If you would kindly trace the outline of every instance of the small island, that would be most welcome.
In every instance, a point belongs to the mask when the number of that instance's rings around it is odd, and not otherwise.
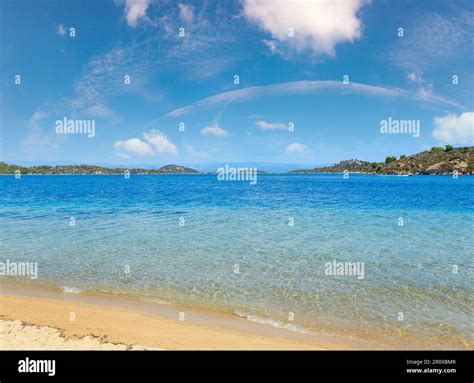
[[[0,161],[0,174],[15,174],[18,170],[21,174],[34,175],[46,174],[51,175],[82,175],[105,174],[122,174],[128,170],[131,174],[197,174],[200,172],[188,167],[172,164],[161,167],[157,169],[129,168],[113,168],[90,165],[68,165],[48,166],[44,165],[27,167],[9,164]]]

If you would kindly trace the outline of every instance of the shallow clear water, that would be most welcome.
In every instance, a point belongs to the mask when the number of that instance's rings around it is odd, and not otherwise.
[[[0,260],[38,262],[39,278],[28,283],[143,297],[252,316],[291,325],[298,329],[316,329],[376,339],[383,335],[396,344],[395,337],[416,334],[417,342],[435,347],[473,347],[473,285],[474,177],[414,176],[410,177],[353,175],[344,180],[341,174],[322,175],[259,175],[256,186],[245,182],[218,182],[215,175],[132,175],[129,180],[120,175],[68,176],[23,176],[18,181],[12,176],[0,176]],[[364,279],[351,275],[331,276],[325,273],[326,262],[364,262]],[[75,226],[70,226],[70,216],[75,218]],[[399,217],[403,217],[404,225],[399,227]]]

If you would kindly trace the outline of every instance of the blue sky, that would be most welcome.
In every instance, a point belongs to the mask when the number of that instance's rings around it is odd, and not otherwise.
[[[77,163],[133,165],[194,164],[237,162],[265,162],[315,165],[353,158],[381,161],[388,155],[412,154],[437,145],[452,144],[456,146],[474,145],[474,4],[469,1],[390,1],[386,0],[292,1],[243,0],[239,1],[173,1],[159,0],[43,1],[5,0],[0,3],[0,88],[1,161],[18,164]],[[386,119],[419,121],[421,134],[381,134],[380,122]],[[56,133],[56,120],[94,120],[96,135]]]

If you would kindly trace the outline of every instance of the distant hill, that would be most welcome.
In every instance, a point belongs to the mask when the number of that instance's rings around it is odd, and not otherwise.
[[[157,170],[157,172],[161,173],[182,174],[193,174],[198,173],[200,172],[196,170],[188,167],[178,165],[170,164],[172,165],[167,165],[162,167]]]
[[[394,156],[388,156],[384,162],[372,162],[357,160],[355,159],[342,161],[332,166],[321,167],[310,169],[301,169],[292,171],[291,173],[340,173],[346,170],[355,173],[382,174],[404,175],[415,174],[434,174],[441,175],[452,174],[455,170],[460,174],[474,174],[474,147],[461,147],[457,148],[447,145],[444,149],[440,147],[434,147],[430,150],[409,156],[401,155],[398,159]]]
[[[164,166],[157,169],[127,168],[113,168],[90,165],[78,165],[38,166],[26,167],[0,162],[0,174],[14,174],[18,169],[21,174],[76,174],[80,175],[89,174],[123,174],[127,169],[132,174],[195,174],[199,173],[197,170],[190,168],[173,164]]]

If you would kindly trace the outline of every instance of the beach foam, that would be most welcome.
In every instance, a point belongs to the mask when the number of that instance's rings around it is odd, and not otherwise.
[[[74,287],[65,286],[61,286],[61,290],[63,293],[70,294],[79,294],[83,292],[84,292],[84,290]]]
[[[310,334],[313,332],[300,326],[289,323],[284,323],[276,320],[263,318],[253,315],[245,314],[235,310],[234,314],[242,318],[244,318],[250,321],[266,325],[269,325],[277,328],[284,329],[301,333]]]

